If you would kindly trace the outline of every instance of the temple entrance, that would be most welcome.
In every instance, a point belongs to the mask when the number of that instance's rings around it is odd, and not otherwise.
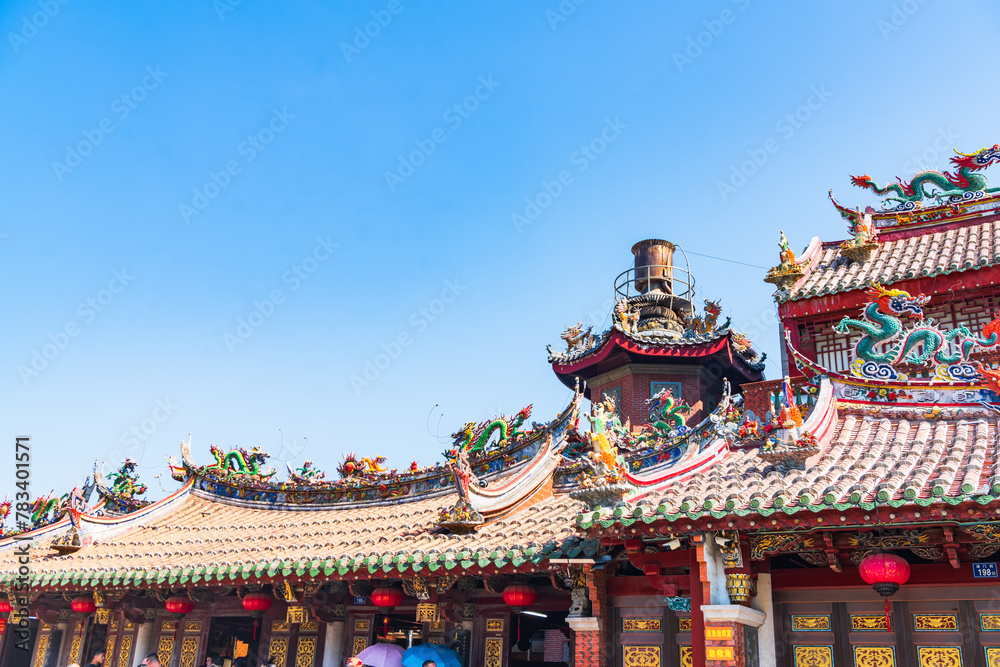
[[[410,618],[391,614],[387,616],[383,614],[376,616],[375,643],[390,643],[395,644],[405,649],[423,642],[422,635],[423,623],[419,623]]]
[[[34,647],[38,629],[38,621],[30,618],[29,625],[29,635],[26,639],[22,639],[15,624],[8,621],[4,633],[0,635],[0,644],[4,648],[0,656],[0,664],[4,667],[29,667],[32,653],[30,649]],[[25,645],[30,650],[22,650]],[[20,643],[22,648],[17,647]]]
[[[572,634],[565,620],[568,612],[554,612],[550,611],[543,613],[526,611],[512,614],[509,645],[508,667],[564,667],[570,663],[570,639]]]
[[[224,667],[256,667],[269,656],[260,654],[260,641],[261,635],[260,620],[248,617],[212,617],[208,635],[205,655],[216,656],[213,662]]]
[[[84,649],[79,656],[80,664],[89,664],[95,652],[106,647],[108,628],[108,624],[99,624],[94,622],[90,622],[86,637]],[[110,664],[110,657],[106,656],[105,664]],[[86,625],[88,621],[82,621]]]

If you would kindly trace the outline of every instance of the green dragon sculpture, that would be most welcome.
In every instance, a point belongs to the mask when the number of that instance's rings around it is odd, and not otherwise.
[[[118,471],[109,474],[108,477],[112,481],[112,485],[109,490],[113,494],[122,498],[134,499],[136,496],[144,494],[147,490],[147,486],[138,481],[138,474],[135,472],[137,464],[126,457],[125,461]]]
[[[217,462],[205,467],[206,471],[211,470],[218,471],[224,479],[233,476],[246,476],[255,477],[265,481],[275,475],[276,471],[270,468],[262,468],[261,466],[270,456],[255,446],[249,452],[242,448],[237,448],[225,453],[215,445],[211,445],[210,450]]]
[[[863,311],[864,319],[843,318],[834,328],[838,333],[847,334],[856,331],[864,335],[855,344],[856,359],[850,368],[855,375],[877,379],[906,379],[894,369],[895,364],[904,363],[938,368],[937,375],[951,380],[974,379],[975,371],[968,362],[970,353],[977,350],[996,347],[1000,339],[1000,317],[983,326],[982,336],[975,336],[965,325],[946,331],[933,323],[924,320],[923,306],[929,301],[929,297],[921,295],[914,297],[900,289],[887,290],[877,283],[872,283],[867,293],[871,300]],[[902,317],[917,319],[918,323],[911,329],[905,330],[901,321]]]
[[[468,422],[457,432],[453,434],[453,448],[443,453],[444,457],[449,460],[456,458],[460,451],[464,451],[470,454],[484,452],[494,433],[499,431],[499,439],[491,449],[499,449],[508,441],[524,433],[519,429],[531,414],[532,405],[529,404],[513,417],[501,417],[497,419],[480,423]]]
[[[1000,161],[1000,145],[995,144],[992,148],[984,148],[972,154],[966,154],[956,151],[956,156],[951,158],[951,162],[958,168],[956,173],[933,171],[926,171],[916,174],[907,184],[897,177],[898,182],[882,186],[877,185],[869,175],[851,176],[852,184],[859,187],[869,189],[879,195],[895,194],[885,198],[884,202],[895,202],[906,208],[914,208],[917,203],[926,198],[932,198],[938,201],[947,198],[952,202],[963,200],[970,200],[988,193],[1000,192],[1000,187],[988,188],[986,179],[983,175],[975,173]],[[934,188],[938,191],[928,191],[924,186]]]
[[[662,438],[669,437],[686,426],[685,414],[691,412],[691,407],[675,400],[669,387],[665,387],[654,396],[646,401],[650,414],[650,425],[653,431],[653,436]]]

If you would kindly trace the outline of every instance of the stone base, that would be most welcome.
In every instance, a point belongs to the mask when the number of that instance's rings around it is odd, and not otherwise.
[[[567,617],[566,621],[570,628],[575,632],[598,632],[600,629],[600,621],[599,617]]]

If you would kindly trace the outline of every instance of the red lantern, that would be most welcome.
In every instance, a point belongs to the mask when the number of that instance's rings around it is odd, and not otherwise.
[[[519,611],[524,608],[533,605],[537,599],[537,593],[531,586],[524,584],[513,584],[506,587],[503,592],[503,598],[506,604],[512,607],[515,611]]]
[[[166,610],[171,613],[184,615],[191,612],[194,606],[192,601],[186,597],[178,595],[169,597],[165,602]]]
[[[260,592],[252,592],[243,597],[242,602],[244,609],[250,612],[255,616],[260,616],[272,606],[273,602],[272,597]]]
[[[92,597],[82,596],[73,599],[71,603],[71,607],[74,612],[83,613],[93,613],[96,609],[96,604]]]
[[[390,587],[378,587],[372,591],[371,598],[372,603],[378,607],[391,608],[395,607],[402,603],[404,596],[402,591],[396,588]]]
[[[902,558],[894,554],[880,552],[864,557],[859,566],[859,571],[864,581],[872,586],[877,593],[885,598],[885,606],[887,625],[887,629],[891,631],[891,607],[888,598],[898,591],[899,587],[908,581],[910,574],[910,565]]]
[[[13,607],[9,600],[5,595],[0,598],[0,614],[9,614],[13,609]]]

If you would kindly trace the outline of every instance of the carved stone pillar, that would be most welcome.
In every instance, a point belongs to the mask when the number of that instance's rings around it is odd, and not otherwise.
[[[326,623],[326,631],[322,664],[322,667],[343,667],[343,656],[345,623],[345,619],[337,619]]]
[[[139,625],[135,641],[134,656],[133,662],[141,662],[150,651],[150,643],[154,628],[157,624],[153,622],[145,622]]]

